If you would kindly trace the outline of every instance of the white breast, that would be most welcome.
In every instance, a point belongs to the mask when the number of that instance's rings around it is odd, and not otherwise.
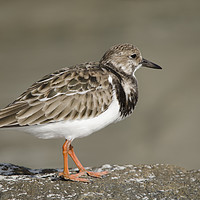
[[[119,110],[119,104],[115,94],[114,92],[113,97],[113,101],[105,112],[94,118],[87,119],[81,120],[61,121],[43,125],[36,125],[22,128],[23,130],[32,134],[36,136],[37,137],[45,139],[54,138],[58,138],[63,137],[69,140],[70,139],[74,140],[73,139],[87,136],[93,133],[94,132],[99,130],[119,119],[120,115]]]

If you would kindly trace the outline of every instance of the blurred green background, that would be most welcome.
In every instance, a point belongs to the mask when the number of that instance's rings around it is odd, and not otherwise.
[[[105,0],[43,1],[18,1],[0,1],[0,107],[2,108],[19,96],[27,87],[43,76],[60,68],[88,61],[98,61],[107,49],[112,45],[127,42],[134,44],[140,49],[144,57],[162,66],[163,70],[140,69],[136,74],[139,84],[139,102],[133,115],[125,120],[110,126],[88,137],[74,140],[73,144],[79,158],[85,166],[99,166],[106,163],[113,164],[138,164],[165,163],[178,165],[189,169],[200,168],[200,44],[200,0],[170,0],[166,1],[158,0]],[[25,133],[7,130],[0,130],[0,162],[8,162],[33,168],[48,168],[63,167],[61,147],[65,139],[41,140]],[[70,167],[74,166],[70,160]]]

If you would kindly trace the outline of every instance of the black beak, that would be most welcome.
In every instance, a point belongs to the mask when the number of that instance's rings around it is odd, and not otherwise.
[[[140,64],[142,64],[143,67],[145,67],[157,69],[163,69],[158,65],[143,58]]]

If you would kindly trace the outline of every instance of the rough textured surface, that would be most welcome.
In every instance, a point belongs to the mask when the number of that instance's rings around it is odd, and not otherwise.
[[[94,170],[98,171],[107,170],[111,173],[100,179],[94,178],[90,178],[91,182],[89,183],[84,183],[60,180],[57,175],[61,169],[44,169],[34,170],[10,164],[0,164],[0,200],[15,199],[70,199],[138,199],[185,199],[200,199],[200,170],[194,170],[188,171],[182,168],[170,165],[164,165],[160,164],[152,165],[139,165],[135,166],[129,165],[121,166],[113,165],[114,166],[104,165],[100,168]],[[75,173],[75,170],[71,170],[72,173]]]

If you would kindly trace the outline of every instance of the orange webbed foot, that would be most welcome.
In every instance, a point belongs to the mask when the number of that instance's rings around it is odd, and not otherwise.
[[[108,171],[98,172],[89,171],[85,171],[87,174],[88,175],[92,177],[100,178],[105,175],[109,173]]]
[[[69,180],[79,182],[86,182],[86,183],[90,182],[90,180],[83,178],[81,178],[79,177],[85,174],[85,172],[81,172],[76,174],[66,174],[62,172],[58,174],[60,175],[59,176],[64,179],[67,180]]]

